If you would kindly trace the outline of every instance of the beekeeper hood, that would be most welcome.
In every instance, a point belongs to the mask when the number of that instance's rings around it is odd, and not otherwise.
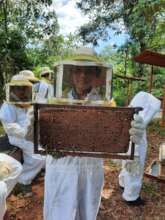
[[[72,84],[71,78],[70,76],[73,69],[78,67],[81,66],[89,68],[97,68],[99,74],[96,74],[96,77],[93,83],[93,87],[97,87],[99,86],[106,85],[106,91],[105,98],[109,100],[111,97],[111,89],[112,71],[112,67],[104,63],[100,60],[96,54],[96,52],[91,48],[82,47],[82,48],[77,49],[71,57],[67,60],[62,61],[57,63],[55,63],[56,75],[56,97],[61,99],[62,95],[62,88],[63,82],[67,83],[68,85]]]
[[[46,79],[51,81],[52,80],[52,76],[53,72],[49,67],[44,67],[41,69],[40,76],[42,79],[45,78],[46,78]]]
[[[24,105],[26,106],[30,104],[31,104],[33,95],[32,83],[29,82],[23,75],[19,74],[13,76],[10,83],[6,84],[6,101],[12,104]]]
[[[39,79],[36,77],[35,77],[33,72],[29,70],[22,70],[24,71],[20,71],[19,74],[20,75],[24,77],[24,79],[26,79],[33,83],[39,82]]]

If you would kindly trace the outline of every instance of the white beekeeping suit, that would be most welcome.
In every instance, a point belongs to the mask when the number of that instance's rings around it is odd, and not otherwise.
[[[135,159],[132,161],[127,160],[122,162],[122,170],[119,175],[119,185],[124,188],[123,196],[124,200],[129,201],[135,201],[139,198],[141,198],[139,196],[141,189],[143,177],[145,160],[146,158],[147,146],[147,142],[146,133],[145,131],[141,142],[141,143],[137,145],[135,145]],[[152,95],[146,92],[139,92],[132,100],[130,103],[130,106],[137,107],[141,107],[144,109],[138,113],[143,118],[145,126],[146,127],[150,121],[151,121],[154,116],[160,109],[160,101]]]
[[[58,219],[65,220],[95,220],[96,218],[100,203],[101,198],[100,196],[103,186],[104,179],[103,164],[103,160],[101,159],[85,157],[73,157],[69,156],[59,159],[55,159],[51,156],[47,156],[46,161],[45,191],[44,212],[44,220],[54,220]],[[92,100],[100,100],[99,94],[96,95],[96,91],[94,90],[87,95]],[[73,98],[71,90],[68,95],[68,98]]]
[[[6,102],[1,106],[0,113],[0,119],[7,135],[8,135],[9,141],[10,144],[18,147],[22,149],[23,155],[23,170],[21,175],[19,178],[19,182],[25,185],[29,185],[35,177],[45,165],[44,159],[43,159],[41,155],[35,154],[34,153],[34,146],[32,142],[25,139],[26,130],[29,122],[28,115],[28,111],[30,110],[31,106],[28,104],[11,104],[10,102]],[[23,79],[25,78],[18,76],[20,75],[15,75],[12,80],[13,84],[16,80],[18,85],[19,80],[21,84]]]
[[[22,165],[17,161],[13,158],[5,154],[1,153],[0,154],[0,220],[3,220],[7,207],[6,206],[6,199],[7,197],[11,192],[18,180],[18,178],[22,171]]]
[[[46,159],[45,191],[44,198],[44,219],[47,220],[96,220],[97,215],[101,198],[101,192],[103,185],[104,180],[103,165],[103,160],[98,158],[71,156],[67,156],[57,159],[53,158],[52,156],[48,155]],[[75,76],[82,75],[80,76],[84,78],[84,76],[87,72],[89,79],[91,76],[89,71],[96,71],[96,67],[103,66],[97,60],[96,56],[88,49],[87,52],[84,48],[83,52],[79,51],[81,58],[81,60],[79,56],[78,61],[79,65],[72,67]],[[82,79],[78,82],[81,84],[83,80],[83,86],[89,85],[89,88],[86,88],[86,98],[84,95],[82,99],[95,100],[100,100],[100,96],[95,89],[95,87],[88,84],[88,82],[84,79]],[[81,98],[76,86],[74,84],[71,91],[69,92],[68,97],[70,99],[74,99]],[[67,64],[68,66],[69,62],[73,65],[75,63],[70,60]],[[58,95],[62,94],[58,89],[60,86],[57,89]],[[96,72],[93,72],[93,77],[96,77]],[[137,133],[133,135],[133,141],[135,136],[138,136]]]
[[[35,101],[41,103],[46,103],[48,99],[54,96],[54,89],[53,85],[51,81],[51,73],[52,75],[53,71],[51,71],[49,67],[46,67],[42,68],[42,69],[40,74],[41,78],[40,82],[35,85],[34,84],[34,88],[36,91],[36,96]],[[47,76],[48,74],[48,78]]]

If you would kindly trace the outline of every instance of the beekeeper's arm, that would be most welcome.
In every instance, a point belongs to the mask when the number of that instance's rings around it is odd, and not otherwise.
[[[14,136],[18,138],[24,138],[25,136],[25,128],[21,127],[19,124],[15,123],[10,123],[2,122],[4,129],[8,136]]]
[[[25,126],[21,126],[18,122],[17,124],[17,119],[16,112],[14,110],[15,106],[4,103],[1,108],[0,113],[0,119],[2,123],[4,129],[8,136],[14,136],[20,138],[24,138],[26,133],[26,123],[25,121]],[[25,120],[27,120],[26,118]]]
[[[134,116],[134,120],[132,122],[130,132],[131,140],[136,144],[135,147],[135,156],[133,161],[127,160],[125,164],[125,167],[128,172],[134,174],[139,174],[143,173],[143,162],[141,165],[140,158],[145,158],[145,149],[147,144],[146,135],[146,128],[147,126],[154,116],[160,109],[160,102],[157,98],[150,94],[142,91],[135,95],[130,104],[130,106],[135,107],[141,107],[144,109],[138,113],[140,114]],[[141,153],[142,151],[144,155],[140,155]]]
[[[34,111],[32,107],[31,110],[30,108],[27,114],[27,125],[26,130],[25,139],[29,141],[33,141],[34,137],[33,139],[34,129],[34,125],[33,127],[34,121]]]
[[[0,180],[5,181],[5,182],[7,186],[7,195],[9,195],[12,190],[17,182],[20,175],[22,171],[22,166],[18,161],[6,154],[2,153],[0,153]]]
[[[130,140],[134,143],[138,145],[139,144],[140,144],[145,131],[146,127],[145,123],[143,119],[140,115],[134,114],[134,119],[131,123],[131,129],[129,130],[130,136]]]
[[[140,91],[142,92],[137,93],[131,101],[129,106],[136,107],[141,107],[144,109],[138,113],[143,119],[146,126],[148,125],[153,118],[156,113],[159,112],[161,103],[160,100],[159,100],[151,94],[150,94],[146,92]]]

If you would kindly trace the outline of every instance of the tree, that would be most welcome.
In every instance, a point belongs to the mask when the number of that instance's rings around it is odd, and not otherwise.
[[[97,44],[98,39],[102,38],[103,39],[107,39],[108,35],[108,32],[110,28],[116,31],[116,34],[120,34],[124,29],[129,33],[130,39],[139,44],[140,51],[141,51],[149,47],[151,43],[154,39],[155,35],[158,30],[158,24],[160,29],[160,23],[164,20],[165,16],[165,0],[115,0],[117,1],[111,0],[82,0],[77,3],[78,6],[84,13],[89,15],[90,19],[89,23],[81,27],[80,32],[81,35],[86,42],[93,42],[93,44]],[[163,29],[159,34],[163,35]]]
[[[1,20],[0,27],[2,29],[7,33],[7,30],[10,28],[19,29],[25,36],[28,40],[29,42],[32,40],[37,40],[35,41],[42,40],[43,38],[47,38],[50,36],[58,34],[59,28],[56,15],[56,14],[54,10],[50,10],[50,7],[52,3],[52,0],[31,0],[33,1],[18,0],[12,1],[14,0],[3,0],[0,5],[0,16]]]
[[[17,30],[8,30],[8,35],[4,34],[6,33],[2,31],[0,31],[0,40],[1,38],[0,45],[0,94],[1,94],[0,98],[3,98],[4,94],[4,89],[3,91],[4,85],[4,84],[8,82],[12,75],[16,74],[20,69],[27,68],[27,66],[30,66],[30,64],[27,58],[26,52],[25,49],[26,43],[25,39],[21,33]]]
[[[52,0],[33,0],[29,1],[23,0],[2,0],[0,3],[0,66],[0,92],[1,96],[0,99],[2,99],[4,95],[4,90],[1,89],[4,88],[4,84],[9,81],[12,75],[16,74],[19,70],[24,69],[32,69],[34,62],[35,58],[29,55],[29,48],[39,48],[35,50],[37,51],[45,43],[43,42],[53,36],[54,37],[58,35],[59,28],[55,11],[50,9],[51,3],[52,5]]]

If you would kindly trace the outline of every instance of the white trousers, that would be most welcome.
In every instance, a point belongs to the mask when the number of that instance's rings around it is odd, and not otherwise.
[[[103,167],[103,163],[101,159],[92,158],[88,158],[72,157],[68,156],[57,160],[52,158],[51,156],[48,156],[46,160],[45,190],[44,209],[44,220],[95,220],[97,215],[100,203],[101,195],[104,179]]]
[[[130,161],[123,161],[122,164],[122,168],[123,168],[119,176],[119,183],[123,188],[124,186],[123,198],[128,201],[132,201],[136,200],[139,196],[141,189],[143,177],[145,160],[146,159],[147,143],[146,133],[145,133],[141,142],[142,143],[136,146],[135,147],[135,155],[137,156],[138,160],[133,160],[131,165]],[[143,119],[146,125],[147,126],[154,116],[160,109],[160,101],[152,95],[148,93],[142,91],[135,95],[135,96],[132,100],[131,99],[130,106],[137,107],[141,107],[144,109],[138,113]]]
[[[20,163],[11,157],[5,154],[1,153],[0,154],[0,161],[4,161],[8,163],[11,168],[11,172],[9,176],[0,181],[0,220],[3,220],[3,217],[5,213],[6,209],[6,199],[7,197],[10,193],[14,187],[18,180],[18,178],[22,171],[22,167]]]
[[[123,199],[127,201],[132,201],[136,200],[139,196],[141,190],[143,178],[144,168],[146,156],[147,148],[147,144],[146,135],[145,133],[142,141],[140,145],[135,145],[135,157],[137,157],[137,161],[136,159],[132,161],[128,160],[126,160],[122,161],[122,169],[119,175],[119,185],[123,187],[124,187],[124,191],[122,195]]]
[[[6,209],[6,205],[7,191],[7,186],[5,182],[1,181],[0,182],[0,220],[3,220],[4,214],[5,216]]]
[[[32,181],[41,170],[41,169],[45,167],[45,156],[42,156],[38,154],[34,154],[34,146],[32,142],[27,140],[13,137],[9,137],[9,140],[11,144],[20,148],[23,152],[23,158],[24,162],[23,165],[23,169],[22,173],[19,178],[19,182],[26,185],[31,184]]]

